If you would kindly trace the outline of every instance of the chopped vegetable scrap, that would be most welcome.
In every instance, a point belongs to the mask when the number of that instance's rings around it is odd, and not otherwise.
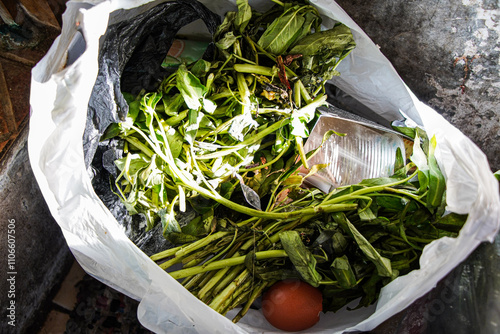
[[[241,306],[233,321],[237,322],[263,293],[276,282],[289,279],[300,279],[322,292],[323,311],[336,311],[358,298],[360,307],[375,303],[381,287],[395,278],[418,267],[418,260],[424,245],[443,236],[456,236],[466,217],[451,213],[445,215],[445,181],[433,154],[437,143],[420,129],[413,129],[414,145],[411,161],[407,162],[398,150],[393,176],[369,179],[325,193],[317,189],[300,187],[308,175],[302,176],[295,172],[303,165],[313,173],[324,166],[308,166],[308,160],[320,147],[308,153],[304,152],[303,145],[318,116],[317,108],[326,103],[325,82],[338,74],[337,66],[356,46],[349,28],[339,23],[329,30],[321,31],[321,18],[314,6],[302,1],[286,2],[274,1],[276,5],[264,13],[254,11],[245,0],[237,0],[238,12],[228,12],[214,36],[215,54],[213,59],[201,59],[189,65],[181,63],[175,72],[166,78],[156,92],[145,92],[136,97],[125,94],[130,106],[127,120],[109,127],[103,139],[118,137],[124,141],[124,157],[115,162],[120,172],[114,183],[115,190],[131,214],[144,214],[148,230],[161,222],[164,236],[175,246],[150,257],[203,302],[222,314]],[[342,134],[328,131],[322,140]],[[171,271],[173,264],[182,264],[182,269]]]

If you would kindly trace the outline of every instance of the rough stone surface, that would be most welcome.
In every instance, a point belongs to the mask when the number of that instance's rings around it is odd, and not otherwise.
[[[380,48],[412,91],[424,102],[431,106],[478,145],[487,156],[493,171],[500,169],[500,149],[498,145],[500,137],[500,47],[499,2],[490,0],[434,1],[376,0],[372,1],[352,0],[338,0],[337,2],[356,22]]]
[[[60,282],[62,277],[68,270],[71,263],[71,255],[58,225],[53,219],[41,194],[29,163],[27,148],[27,129],[24,129],[18,137],[6,156],[0,161],[0,200],[2,211],[0,222],[0,257],[3,263],[0,284],[0,293],[2,304],[0,327],[0,333],[24,333],[44,310],[43,306]],[[9,225],[14,222],[16,232],[8,234],[15,237],[15,262],[10,264],[14,267],[7,267],[7,262],[9,251],[7,235]],[[15,304],[15,327],[10,326],[6,320],[10,311],[6,309],[13,300]],[[5,277],[14,279],[8,282]],[[15,295],[8,295],[11,291]]]

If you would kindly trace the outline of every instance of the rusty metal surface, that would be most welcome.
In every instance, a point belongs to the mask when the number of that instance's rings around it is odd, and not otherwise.
[[[57,18],[61,16],[65,1],[60,0],[40,1],[4,1],[0,2],[0,159],[10,145],[17,136],[22,124],[26,121],[29,114],[29,100],[31,69],[45,54],[60,31],[60,24]]]
[[[15,118],[14,111],[11,101],[8,86],[4,74],[2,65],[0,61],[0,142],[4,142],[14,138],[17,132],[17,126]]]

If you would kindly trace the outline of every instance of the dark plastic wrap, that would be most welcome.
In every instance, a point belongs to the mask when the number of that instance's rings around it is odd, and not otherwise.
[[[100,137],[110,124],[123,121],[128,112],[128,106],[121,92],[136,94],[143,89],[150,91],[156,89],[168,72],[160,66],[177,34],[182,27],[199,19],[202,19],[211,35],[220,23],[220,17],[210,11],[198,1],[179,0],[162,3],[145,10],[144,6],[129,10],[123,16],[131,18],[110,25],[101,40],[99,59],[99,71],[89,103],[86,127],[83,139],[86,165],[90,167],[94,189],[103,202],[123,226],[129,238],[147,253],[152,253],[159,249],[164,248],[167,241],[163,238],[161,231],[156,231],[161,225],[148,232],[144,232],[145,219],[138,215],[130,216],[118,197],[112,191],[113,178],[117,173],[113,162],[121,156],[120,143],[116,140],[107,140],[100,143]],[[204,56],[210,56],[210,46]]]

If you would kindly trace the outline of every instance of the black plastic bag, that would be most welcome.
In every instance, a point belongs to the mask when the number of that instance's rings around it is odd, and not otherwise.
[[[134,12],[140,13],[129,19],[110,25],[101,40],[99,59],[99,71],[89,103],[86,128],[84,135],[85,164],[90,165],[101,136],[107,127],[112,123],[123,121],[128,112],[128,106],[121,92],[138,93],[142,88],[151,91],[157,87],[167,72],[161,65],[177,33],[182,27],[199,19],[203,20],[210,34],[213,34],[220,23],[220,17],[209,10],[199,2],[192,0],[178,0],[162,3],[143,12],[146,5],[129,10],[126,16],[130,16]]]

